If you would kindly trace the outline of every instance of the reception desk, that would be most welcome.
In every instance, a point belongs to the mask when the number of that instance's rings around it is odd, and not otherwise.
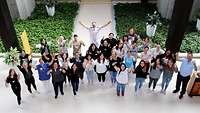
[[[194,73],[193,74],[190,79],[189,84],[188,82],[187,92],[190,97],[195,96],[200,96],[200,78],[197,74],[196,72]]]

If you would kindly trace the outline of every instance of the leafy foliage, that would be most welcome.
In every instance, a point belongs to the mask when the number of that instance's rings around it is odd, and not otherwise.
[[[39,52],[39,49],[34,46],[38,44],[39,44],[41,38],[46,38],[48,42],[52,42],[51,43],[50,47],[53,52],[58,52],[57,38],[61,35],[65,37],[65,39],[69,41],[71,38],[71,37],[73,30],[74,20],[77,14],[79,7],[78,3],[60,3],[56,5],[56,12],[54,16],[52,17],[50,17],[48,16],[44,5],[40,4],[37,4],[35,9],[31,16],[31,17],[26,20],[18,20],[14,22],[14,24],[19,41],[21,41],[20,37],[20,33],[24,31],[24,29],[27,33],[29,40],[31,48],[32,46],[33,52]],[[2,49],[0,49],[0,52],[6,52]],[[2,48],[2,43],[0,43],[0,47]]]
[[[135,28],[137,33],[139,34],[141,38],[147,35],[146,34],[145,32],[146,30],[146,15],[149,14],[153,14],[155,10],[156,11],[157,11],[156,4],[129,4],[131,3],[123,4],[120,3],[114,6],[115,11],[116,29],[118,37],[122,37],[124,35],[128,33],[128,28],[133,27]],[[200,51],[200,47],[198,46],[200,42],[200,33],[196,32],[195,27],[196,22],[191,22],[188,26],[187,31],[186,29],[185,37],[182,43],[180,51],[183,52],[187,52],[185,51],[191,50],[194,52],[198,52]],[[168,31],[169,25],[169,20],[161,18],[160,19],[160,20],[162,24],[161,25],[157,27],[157,30],[154,37],[152,39],[153,45],[157,42],[159,42],[160,43],[162,48],[165,48],[165,43]],[[141,40],[139,40],[139,44],[141,44]]]
[[[54,5],[58,2],[55,0],[43,0],[44,4],[48,6],[49,7],[56,6]]]
[[[10,65],[14,65],[14,62],[19,62],[19,58],[18,54],[19,56],[17,49],[18,48],[14,48],[14,50],[11,46],[10,51],[6,52],[5,56],[3,57],[5,58],[4,61],[6,64]]]
[[[158,12],[156,11],[152,14],[153,15],[147,14],[147,21],[146,19],[147,23],[148,24],[153,26],[154,25],[160,25],[161,24],[160,20],[160,16]]]

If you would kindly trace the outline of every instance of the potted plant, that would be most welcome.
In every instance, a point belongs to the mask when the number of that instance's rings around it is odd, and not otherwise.
[[[18,53],[17,48],[14,48],[14,50],[11,46],[10,50],[5,53],[4,58],[4,63],[8,64],[6,65],[14,66],[15,64],[15,63],[19,62],[19,51]]]
[[[56,0],[44,0],[44,2],[47,12],[49,16],[54,16],[55,12],[55,6],[57,2]]]
[[[161,24],[160,20],[160,16],[157,12],[156,10],[152,15],[148,14],[147,16],[146,27],[146,34],[148,37],[152,37],[155,36],[156,28],[157,30],[157,25],[160,25]]]
[[[197,14],[197,20],[196,27],[199,32],[200,30],[200,9]]]

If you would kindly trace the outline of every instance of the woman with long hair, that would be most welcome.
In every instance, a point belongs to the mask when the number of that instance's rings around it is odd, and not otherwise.
[[[166,91],[171,80],[174,72],[178,72],[178,69],[176,64],[175,61],[174,61],[171,59],[169,59],[165,65],[164,63],[163,70],[163,74],[161,88],[162,86],[161,93],[166,94]]]
[[[36,86],[35,81],[32,70],[32,64],[30,63],[25,62],[21,65],[23,66],[17,65],[18,68],[22,73],[24,77],[25,81],[26,84],[29,92],[32,93],[31,84],[36,91],[37,91],[37,87]]]
[[[120,66],[120,67],[119,69],[116,65],[115,68],[117,70],[117,74],[116,78],[117,82],[117,90],[116,88],[117,92],[117,96],[121,96],[119,95],[124,96],[125,89],[125,85],[128,83],[128,69],[127,71],[126,66],[123,62]],[[121,91],[121,95],[120,93]]]
[[[112,48],[110,48],[109,43],[108,44],[107,39],[106,41],[104,38],[103,43],[104,44],[100,45],[99,50],[102,54],[103,52],[103,54],[106,59],[110,59],[108,58],[110,57]]]
[[[96,72],[98,77],[98,81],[100,82],[102,82],[100,81],[105,82],[105,76],[108,69],[108,63],[106,59],[105,58],[103,53],[102,53],[98,56],[100,57],[96,60],[95,65],[95,72]]]
[[[123,40],[119,40],[115,48],[112,49],[116,52],[117,57],[121,58],[122,60],[124,56],[124,54],[125,52],[123,47],[124,45]]]
[[[21,104],[21,86],[19,80],[19,75],[17,75],[14,69],[10,69],[9,72],[9,74],[7,78],[6,79],[6,83],[5,84],[7,88],[9,83],[11,86],[11,88],[13,92],[17,97],[18,106],[19,105]]]
[[[98,50],[97,46],[93,43],[92,43],[89,48],[87,52],[87,54],[90,54],[93,60],[96,60],[98,55]]]
[[[153,91],[154,91],[158,81],[160,77],[162,72],[163,72],[163,66],[161,65],[161,61],[158,57],[155,61],[156,62],[153,62],[150,70],[149,79],[150,79],[148,88],[151,88],[152,82],[153,84]]]
[[[53,62],[53,66],[52,69],[49,70],[48,75],[49,73],[52,77],[52,82],[54,89],[55,95],[55,99],[57,99],[58,95],[58,87],[60,90],[61,95],[64,95],[63,87],[64,77],[62,73],[62,72],[65,73],[65,70],[63,70],[60,68],[59,67],[57,62]]]
[[[87,54],[85,60],[84,58],[83,67],[85,68],[86,76],[87,74],[88,84],[93,84],[94,74],[94,62],[91,56],[91,54]]]
[[[50,62],[52,58],[51,55],[49,47],[47,43],[46,39],[42,38],[40,41],[41,46],[40,49],[43,61],[46,62]]]
[[[110,68],[111,82],[113,86],[116,82],[116,78],[117,72],[115,68],[113,67],[121,65],[120,64],[120,62],[122,62],[121,58],[117,57],[117,56],[115,51],[112,51],[109,61],[109,70]]]
[[[79,74],[77,64],[74,63],[71,67],[71,69],[69,73],[70,75],[72,87],[74,96],[77,95],[78,90],[79,86]]]
[[[143,60],[141,60],[138,66],[137,66],[135,70],[136,76],[135,92],[137,95],[138,93],[142,87],[145,80],[147,76],[147,73],[145,65],[145,61]]]

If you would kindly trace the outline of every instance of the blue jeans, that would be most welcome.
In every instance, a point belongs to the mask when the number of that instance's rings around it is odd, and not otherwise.
[[[86,71],[88,82],[91,81],[93,81],[93,77],[94,71],[92,70],[88,70]]]
[[[141,89],[142,86],[144,81],[145,81],[145,78],[136,78],[135,91],[136,92],[140,89]]]
[[[125,84],[121,84],[117,82],[117,88],[116,91],[117,89],[117,94],[121,93],[119,92],[121,91],[123,96],[125,89]]]
[[[162,85],[162,91],[164,89],[165,92],[167,88],[172,78],[173,77],[167,77],[163,76],[162,82],[161,87]]]
[[[116,80],[117,72],[113,71],[111,71],[111,83],[114,84],[116,83]]]

